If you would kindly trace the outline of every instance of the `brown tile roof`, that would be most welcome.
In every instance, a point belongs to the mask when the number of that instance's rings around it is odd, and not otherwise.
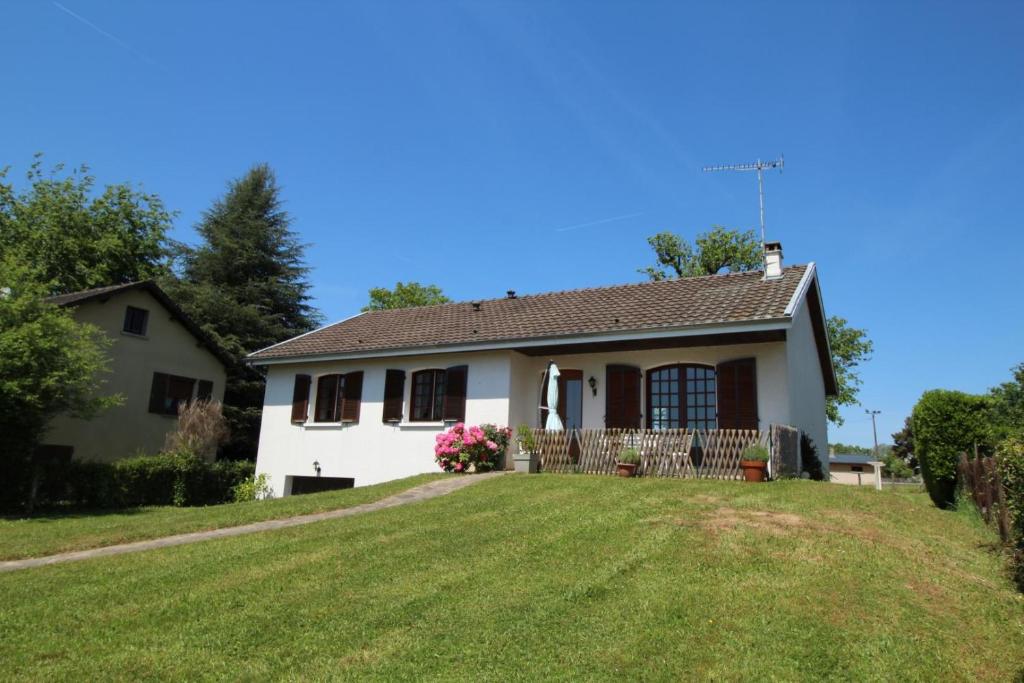
[[[579,336],[591,334],[654,330],[785,318],[785,311],[808,266],[798,265],[785,268],[781,279],[764,281],[761,271],[573,290],[480,301],[478,311],[472,302],[453,303],[413,308],[367,312],[251,354],[250,360],[263,360],[508,341]]]

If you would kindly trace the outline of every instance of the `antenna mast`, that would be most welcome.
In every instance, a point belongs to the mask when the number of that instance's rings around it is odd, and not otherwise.
[[[778,159],[773,161],[763,161],[759,159],[754,163],[708,166],[703,167],[702,171],[706,172],[727,171],[745,171],[756,170],[758,178],[760,217],[762,258],[765,259],[764,252],[766,240],[764,183],[763,176],[764,171],[777,168],[781,172],[784,166],[784,158],[781,154]]]

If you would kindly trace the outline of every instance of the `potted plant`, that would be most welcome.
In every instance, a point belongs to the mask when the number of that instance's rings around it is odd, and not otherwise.
[[[620,453],[617,462],[617,474],[621,477],[631,477],[635,475],[635,472],[641,460],[639,452],[634,448],[625,448]]]
[[[517,428],[517,433],[518,451],[514,456],[514,468],[516,472],[529,473],[536,473],[538,469],[538,459],[536,451],[536,444],[532,430],[525,424],[520,424]]]
[[[743,470],[745,482],[762,482],[766,480],[769,451],[767,447],[759,444],[753,444],[744,449],[741,456],[740,466]]]

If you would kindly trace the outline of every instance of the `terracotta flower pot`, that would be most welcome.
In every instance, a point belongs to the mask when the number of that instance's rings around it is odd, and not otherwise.
[[[637,465],[633,463],[627,463],[617,462],[617,476],[629,478],[634,476]]]
[[[740,460],[740,466],[743,470],[744,476],[744,480],[748,482],[763,482],[766,480],[767,468],[767,462],[759,460]]]

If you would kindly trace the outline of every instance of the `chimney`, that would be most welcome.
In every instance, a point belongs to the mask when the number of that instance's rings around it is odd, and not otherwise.
[[[507,290],[507,299],[516,299],[517,297],[515,290]]]
[[[771,280],[780,279],[783,275],[782,270],[783,266],[782,261],[783,256],[782,247],[780,242],[767,242],[764,247],[765,267],[765,280]]]

